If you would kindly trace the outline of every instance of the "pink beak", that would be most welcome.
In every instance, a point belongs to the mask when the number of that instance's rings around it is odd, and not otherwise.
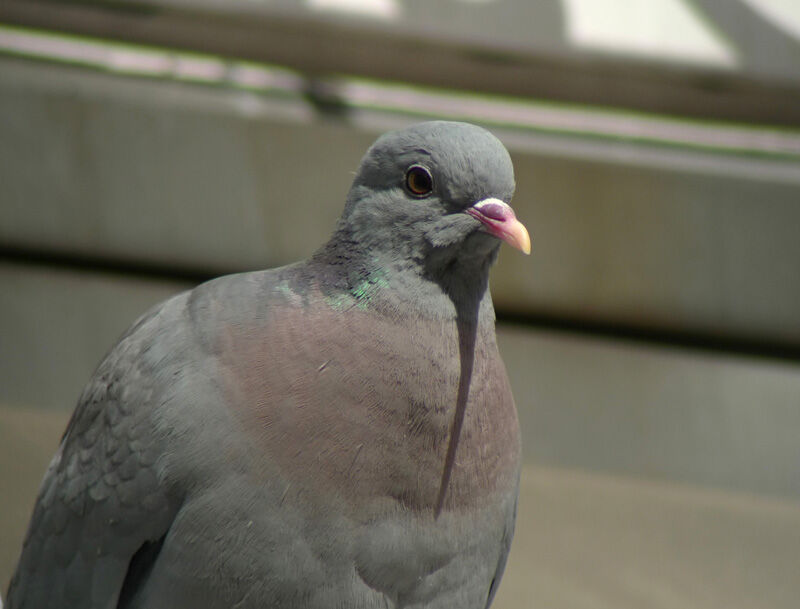
[[[526,254],[529,254],[531,249],[530,238],[527,230],[523,224],[517,220],[514,211],[507,203],[495,198],[489,198],[477,202],[465,212],[481,222],[487,232]]]

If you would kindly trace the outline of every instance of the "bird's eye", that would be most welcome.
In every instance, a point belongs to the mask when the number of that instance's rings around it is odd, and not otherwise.
[[[411,194],[417,197],[424,197],[430,194],[433,189],[433,178],[430,172],[426,167],[419,165],[412,165],[407,171],[405,181],[406,187]]]

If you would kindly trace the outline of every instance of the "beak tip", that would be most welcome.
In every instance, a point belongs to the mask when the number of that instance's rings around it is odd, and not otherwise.
[[[510,244],[518,249],[526,255],[530,255],[531,249],[531,243],[529,234],[526,228],[519,221],[515,227],[513,240]]]

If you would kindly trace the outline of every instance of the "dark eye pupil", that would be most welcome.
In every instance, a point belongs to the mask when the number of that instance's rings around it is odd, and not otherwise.
[[[426,168],[419,166],[413,166],[408,171],[406,177],[406,183],[407,187],[411,193],[419,196],[429,194],[433,188],[433,183],[431,174]]]

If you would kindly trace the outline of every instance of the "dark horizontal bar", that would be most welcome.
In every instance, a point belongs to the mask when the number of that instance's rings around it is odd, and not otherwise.
[[[191,268],[186,266],[157,263],[89,254],[48,250],[31,249],[26,247],[0,245],[0,262],[81,272],[113,274],[129,278],[183,282],[190,284],[199,284],[226,273],[225,271],[215,272],[209,269]]]
[[[523,313],[498,310],[496,314],[498,323],[511,324],[520,326],[594,337],[600,339],[611,339],[661,347],[672,347],[697,351],[717,355],[721,354],[764,358],[800,362],[800,345],[777,342],[742,336],[712,334],[707,332],[642,326],[602,320],[592,320],[561,316],[556,313],[527,312]]]
[[[800,125],[800,84],[702,68],[651,63],[568,52],[553,54],[454,38],[431,32],[412,32],[384,24],[313,17],[253,4],[218,5],[158,2],[51,2],[40,0],[3,0],[0,4],[0,20],[5,23],[233,57],[277,64],[311,75],[344,74],[471,91],[616,107],[666,114],[777,125]]]

